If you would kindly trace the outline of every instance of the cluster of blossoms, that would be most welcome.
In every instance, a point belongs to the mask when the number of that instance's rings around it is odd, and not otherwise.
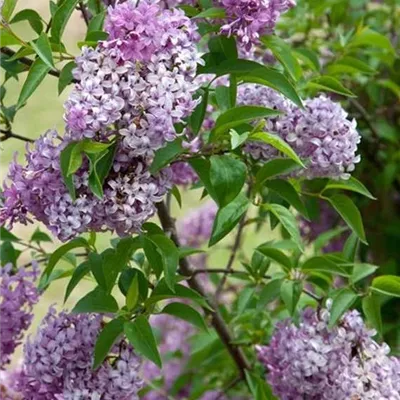
[[[31,400],[60,399],[64,400],[85,399],[111,399],[131,400],[138,399],[138,391],[142,388],[143,384],[140,374],[141,360],[124,340],[118,340],[107,358],[96,371],[92,369],[94,346],[102,325],[102,317],[89,314],[74,315],[63,312],[58,314],[51,308],[42,323],[35,337],[25,343],[23,364],[21,369],[13,373],[13,380],[9,379],[8,391],[20,394],[22,399]]]
[[[307,99],[304,103],[304,110],[298,107],[270,88],[257,85],[244,85],[239,88],[238,95],[238,103],[248,105],[260,105],[281,111],[284,115],[268,119],[266,125],[267,131],[277,134],[291,146],[299,157],[309,161],[307,168],[299,171],[296,175],[307,178],[326,177],[348,179],[355,166],[360,160],[360,156],[356,154],[357,146],[360,141],[360,136],[356,129],[356,121],[347,119],[348,115],[339,104],[322,95],[312,99]],[[266,161],[280,155],[276,149],[264,143],[253,141],[246,144],[245,151],[257,160]]]
[[[374,331],[370,331],[366,328],[360,315],[356,310],[348,311],[340,320],[336,328],[328,328],[330,310],[324,309],[317,311],[308,307],[302,315],[299,326],[294,325],[291,321],[284,321],[278,324],[269,346],[259,346],[257,350],[260,361],[264,364],[267,370],[267,380],[271,384],[276,395],[283,400],[290,400],[306,398],[312,400],[369,400],[383,399],[392,400],[400,399],[400,360],[389,356],[390,349],[386,344],[380,345],[373,340]]]
[[[239,44],[249,50],[254,44],[258,44],[260,36],[272,33],[278,20],[281,15],[297,4],[294,0],[218,0],[219,5],[225,9],[226,13],[226,21],[220,31],[228,36],[233,35],[237,36]]]
[[[17,272],[13,273],[12,268],[12,264],[8,264],[0,269],[0,275],[1,279],[0,286],[0,318],[1,322],[0,327],[0,369],[3,369],[10,361],[10,357],[21,342],[24,333],[29,327],[32,321],[33,316],[32,309],[33,305],[37,303],[39,299],[39,294],[35,284],[39,271],[37,264],[32,261],[32,268],[25,268],[21,267]]]
[[[323,233],[343,226],[342,220],[339,218],[337,213],[325,202],[319,202],[319,214],[317,219],[309,220],[303,218],[299,218],[299,225],[301,234],[304,240],[308,243],[312,242]],[[327,253],[332,252],[341,252],[348,234],[342,233],[333,238],[322,250]]]
[[[155,203],[160,201],[172,183],[172,171],[166,168],[156,176],[151,176],[148,169],[156,150],[177,137],[174,127],[192,112],[198,103],[192,96],[199,86],[194,80],[200,56],[196,48],[197,35],[195,25],[178,9],[168,10],[146,1],[141,1],[137,7],[135,1],[128,1],[109,9],[105,25],[109,37],[95,49],[83,48],[82,53],[76,60],[75,78],[79,81],[65,105],[66,134],[62,137],[51,131],[36,141],[35,148],[27,153],[27,165],[23,167],[15,162],[10,166],[9,178],[10,184],[4,187],[5,200],[0,213],[0,222],[28,222],[28,213],[47,225],[50,230],[63,241],[88,230],[111,230],[123,235],[138,231],[143,223],[155,213]],[[103,185],[104,197],[100,200],[91,193],[88,182],[88,163],[84,163],[73,178],[78,197],[74,202],[62,181],[59,158],[62,150],[70,143],[84,138],[104,142],[116,141],[116,152],[111,171]]]

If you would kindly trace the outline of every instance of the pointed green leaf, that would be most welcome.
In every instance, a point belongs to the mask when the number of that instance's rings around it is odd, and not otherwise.
[[[208,329],[203,317],[200,313],[188,305],[183,303],[171,303],[164,307],[160,314],[166,314],[174,316],[183,320],[195,326],[200,329],[206,330],[207,331]]]
[[[308,87],[322,90],[330,92],[337,93],[349,97],[356,97],[356,95],[346,88],[335,78],[331,76],[322,76],[314,79],[309,81],[307,85]]]
[[[392,275],[383,275],[378,277],[377,277],[372,281],[372,285],[371,289],[375,292],[389,296],[396,297],[400,297],[400,277]]]
[[[295,170],[299,168],[299,165],[291,159],[281,159],[277,158],[270,161],[264,164],[258,171],[256,175],[256,186],[259,190],[263,183],[268,179],[275,177],[279,175],[286,174]]]
[[[126,295],[126,306],[129,311],[134,309],[139,299],[139,288],[138,275],[135,275],[133,279]]]
[[[60,75],[58,83],[58,94],[61,94],[66,87],[74,80],[72,72],[76,65],[74,61],[70,61],[63,67],[60,73]]]
[[[67,286],[64,297],[64,303],[66,302],[73,290],[77,285],[83,278],[86,275],[90,272],[90,264],[88,261],[84,262],[74,269],[72,276]]]
[[[155,152],[155,156],[152,163],[150,167],[150,173],[154,175],[162,168],[167,165],[172,161],[179,155],[186,151],[182,146],[182,139],[178,138],[172,142],[170,142],[164,147],[160,149]]]
[[[36,41],[30,42],[32,47],[43,62],[50,68],[54,68],[54,63],[53,59],[51,46],[48,38],[46,33],[42,32],[38,39]]]
[[[348,288],[343,288],[337,293],[333,299],[331,308],[330,312],[330,316],[329,327],[333,327],[346,311],[350,309],[357,299],[358,295]]]
[[[372,200],[376,200],[376,199],[368,190],[364,185],[355,178],[354,177],[350,177],[350,179],[346,180],[332,180],[328,182],[323,191],[324,193],[326,190],[335,189],[340,189],[355,192],[367,197]]]
[[[118,304],[114,297],[110,294],[105,292],[102,288],[98,286],[92,291],[79,300],[73,309],[71,313],[116,313],[119,309]]]
[[[367,320],[373,328],[375,328],[380,335],[382,335],[383,331],[382,319],[381,312],[381,306],[379,296],[373,293],[372,293],[362,299],[362,308]]]
[[[69,19],[77,4],[79,0],[64,0],[61,4],[56,10],[54,15],[52,19],[51,32],[52,39],[55,43],[59,43],[61,41],[61,37],[64,31]]]
[[[302,283],[298,281],[284,280],[281,285],[280,291],[280,295],[284,303],[290,314],[290,315],[294,315],[299,300],[302,292]]]

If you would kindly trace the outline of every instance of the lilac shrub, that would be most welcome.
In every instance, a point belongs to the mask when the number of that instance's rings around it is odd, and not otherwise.
[[[8,264],[0,269],[0,322],[0,369],[3,369],[10,362],[10,358],[14,352],[17,346],[21,344],[24,333],[29,327],[33,318],[33,306],[39,301],[39,293],[35,285],[39,272],[37,263],[33,261],[32,266],[27,268],[21,267],[14,273],[12,264]]]
[[[400,359],[389,356],[390,348],[385,344],[378,344],[373,338],[375,331],[367,329],[359,313],[355,310],[346,312],[339,322],[337,327],[328,328],[330,313],[327,309],[316,310],[309,308],[302,313],[299,326],[294,325],[290,320],[283,321],[277,324],[275,332],[268,346],[258,346],[257,351],[260,360],[267,370],[267,379],[277,396],[282,400],[288,400],[304,398],[317,400],[328,399],[346,400],[351,399],[400,399]]]

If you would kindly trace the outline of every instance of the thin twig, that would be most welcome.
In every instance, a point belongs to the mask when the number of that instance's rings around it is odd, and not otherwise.
[[[17,59],[17,61],[30,67],[33,63],[34,61],[27,57],[22,57]],[[11,57],[15,55],[17,53],[11,49],[7,47],[1,47],[1,53],[7,55]],[[60,71],[59,71],[55,69],[50,69],[48,72],[49,75],[56,77],[60,77]],[[72,83],[77,83],[80,82],[76,79],[72,79]]]
[[[25,142],[33,143],[34,141],[35,140],[18,134],[16,134],[9,130],[0,129],[0,133],[4,135],[1,137],[0,138],[0,142],[6,141],[7,140],[11,138],[13,138],[21,140]]]
[[[235,387],[242,379],[240,376],[238,376],[229,383],[221,392],[216,399],[217,400],[219,400],[225,398],[226,393]]]
[[[205,269],[197,269],[192,272],[192,276],[203,273],[206,274],[220,273],[233,274],[240,274],[244,273],[244,271],[234,270],[233,269],[229,270],[222,268],[207,268]]]
[[[88,26],[91,18],[88,11],[86,7],[83,3],[83,1],[79,1],[78,6],[78,7],[81,12],[86,25],[87,26]]]
[[[194,275],[187,282],[191,288],[197,292],[206,299],[212,310],[212,311],[207,308],[203,308],[205,313],[211,315],[211,322],[213,326],[235,362],[239,371],[241,380],[245,377],[245,369],[251,370],[250,364],[241,348],[237,345],[233,343],[233,337],[229,328],[218,310],[218,306],[210,299],[208,299],[201,284]],[[175,223],[168,210],[164,202],[162,202],[157,204],[158,215],[162,226],[165,232],[169,233],[172,241],[176,244],[177,248],[181,246],[176,231]],[[192,276],[192,270],[186,258],[185,257],[180,259],[179,263],[181,273],[186,276]]]
[[[227,279],[228,275],[231,270],[236,257],[236,255],[240,247],[243,231],[245,226],[246,216],[246,211],[240,220],[238,229],[229,259],[226,266],[226,271],[222,277],[216,290],[215,297],[217,303]],[[249,184],[247,192],[247,197],[250,196],[251,190],[251,185]]]
[[[311,291],[307,290],[309,289],[303,288],[302,291],[309,296],[315,300],[319,303],[321,303],[323,299],[322,297],[318,296]]]
[[[368,126],[373,136],[375,141],[379,141],[379,134],[372,121],[366,109],[356,100],[350,97],[349,101],[352,106],[361,114],[361,116],[365,122]]]

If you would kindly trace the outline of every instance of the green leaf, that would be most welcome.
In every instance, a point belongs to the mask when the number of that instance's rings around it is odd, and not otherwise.
[[[232,102],[230,87],[224,86],[217,86],[215,89],[215,95],[218,106],[221,111],[225,111],[229,109],[234,107],[234,103],[233,105]]]
[[[282,281],[281,279],[274,279],[266,284],[262,289],[259,295],[259,299],[257,303],[257,308],[260,309],[264,309],[268,304],[276,299],[280,294],[281,289]]]
[[[43,62],[40,58],[37,58],[31,66],[27,77],[24,83],[19,96],[17,104],[17,109],[21,108],[23,105],[33,93],[43,80],[46,76],[50,68],[50,67]]]
[[[112,348],[117,339],[124,331],[124,321],[121,317],[113,320],[106,324],[99,334],[96,341],[94,352],[93,370],[96,370],[103,362]]]
[[[315,253],[322,251],[325,246],[332,240],[336,238],[341,235],[349,229],[346,227],[341,226],[324,232],[318,236],[315,240],[313,244]]]
[[[350,282],[353,284],[373,274],[379,267],[375,265],[364,263],[355,263],[353,266],[353,270],[352,274],[350,278]]]
[[[0,27],[0,38],[1,46],[3,47],[13,45],[24,45],[24,43],[11,31],[10,30],[3,27]],[[2,55],[1,59],[5,59],[6,58]],[[4,63],[2,63],[2,67],[4,68]]]
[[[5,0],[1,8],[1,14],[2,18],[6,21],[10,21],[9,20],[13,13],[15,8],[18,1],[19,0]],[[3,42],[2,45],[4,45]]]
[[[224,18],[226,14],[225,13],[225,9],[223,8],[212,7],[205,10],[193,17],[194,19],[201,18]]]
[[[176,185],[174,185],[171,190],[170,192],[175,198],[180,208],[182,208],[182,200],[181,195],[179,189]]]
[[[303,246],[299,230],[296,219],[292,213],[286,208],[281,205],[277,204],[267,204],[262,206],[269,211],[275,216],[285,229],[296,244],[297,244],[300,250]]]
[[[79,0],[64,0],[61,4],[57,9],[52,19],[51,32],[52,40],[57,43],[61,42],[61,37],[64,31],[68,21],[77,4]]]
[[[312,69],[317,72],[320,71],[321,67],[319,61],[319,57],[317,53],[307,48],[296,48],[293,52],[297,57],[299,59],[309,66]]]
[[[329,327],[333,327],[346,311],[350,309],[357,299],[358,295],[348,288],[343,288],[338,292],[333,299],[331,308],[330,312],[330,316]]]
[[[281,179],[277,179],[273,180],[267,180],[264,185],[275,192],[292,206],[304,216],[308,218],[308,213],[306,207],[301,199],[299,194],[291,183],[285,180]]]
[[[41,279],[47,279],[60,259],[67,253],[71,250],[76,248],[83,247],[89,249],[88,243],[85,239],[81,238],[76,238],[65,244],[60,247],[51,254],[48,264],[43,274]]]
[[[260,245],[256,250],[272,260],[283,266],[285,270],[289,270],[293,268],[292,262],[288,256],[277,248],[272,247],[270,247],[274,245],[267,245],[263,244],[265,245]]]
[[[101,31],[103,27],[106,12],[104,10],[96,15],[90,20],[87,30],[88,33],[96,31]],[[87,37],[86,35],[86,39],[87,41]]]
[[[73,154],[73,151],[76,145],[76,142],[73,142],[69,144],[68,143],[67,147],[62,150],[60,156],[60,167],[63,180],[73,201],[76,199],[76,192],[74,183],[72,175],[68,174],[70,167],[71,158]]]
[[[18,242],[21,240],[2,226],[0,228],[0,240],[3,241],[7,241]]]
[[[136,274],[133,279],[132,278],[131,284],[126,295],[126,306],[128,310],[129,311],[133,310],[137,303],[139,299],[139,288],[138,275]]]
[[[358,193],[372,200],[377,200],[360,181],[353,177],[349,177],[351,178],[347,180],[330,180],[326,186],[325,187],[323,191],[324,193],[326,190],[335,189],[339,189],[346,190]]]
[[[202,97],[201,101],[197,106],[191,115],[189,119],[189,123],[191,127],[194,134],[196,135],[200,130],[202,126],[205,117],[208,101],[209,92],[207,88],[203,88],[202,90],[203,92],[201,97]]]
[[[349,97],[356,97],[356,95],[346,88],[335,78],[331,76],[322,76],[314,79],[309,81],[307,85],[308,87],[326,91],[340,94]]]
[[[161,312],[162,314],[166,314],[174,316],[183,320],[195,326],[200,329],[206,330],[207,331],[208,329],[203,317],[200,313],[188,305],[183,303],[171,303],[164,307],[164,308]]]
[[[380,301],[379,296],[372,293],[362,299],[362,308],[365,315],[368,321],[372,327],[376,329],[378,333],[382,336],[383,330]]]
[[[301,77],[302,71],[300,66],[297,60],[292,53],[291,49],[289,45],[285,43],[285,41],[274,35],[269,35],[261,38],[261,42],[265,45],[271,50],[273,54],[283,66],[293,80],[297,81]]]
[[[113,254],[115,251],[111,249],[106,249],[101,255],[97,253],[90,253],[88,256],[91,271],[96,281],[100,287],[106,291],[108,290],[108,286],[104,272],[104,260],[106,254]]]
[[[36,243],[45,242],[52,242],[52,240],[50,236],[43,232],[38,228],[37,227],[35,231],[32,235],[30,239],[30,242],[38,242]]]
[[[59,81],[58,82],[58,94],[60,95],[63,91],[73,80],[73,76],[72,72],[76,65],[74,61],[70,61],[63,67],[60,73]]]
[[[190,256],[190,255],[204,253],[204,250],[200,250],[195,248],[187,247],[179,247],[179,258],[181,259]]]
[[[35,10],[31,9],[26,9],[19,11],[12,19],[9,24],[11,24],[22,21],[28,21],[30,25],[35,32],[40,35],[43,30],[43,24],[40,15]],[[2,14],[4,15],[4,5]]]
[[[146,317],[142,316],[138,316],[133,322],[126,322],[124,325],[124,331],[127,338],[137,352],[141,354],[147,358],[155,364],[160,368],[162,368],[162,364],[160,356],[157,347],[156,341],[152,330]]]
[[[239,134],[236,130],[232,129],[229,132],[229,133],[231,137],[231,144],[232,150],[233,150],[239,147],[247,140],[249,133],[250,132],[245,132],[241,134]]]
[[[222,35],[213,35],[208,42],[208,47],[211,53],[215,55],[219,60],[224,61],[228,60],[231,61],[237,60],[238,54],[236,42],[233,36],[229,37]]]
[[[340,194],[336,194],[327,198],[327,199],[352,230],[356,233],[358,237],[363,243],[367,244],[364,229],[360,212],[351,199],[344,195]]]
[[[279,111],[259,106],[239,106],[232,109],[230,109],[224,112],[217,118],[214,129],[215,135],[216,137],[229,130],[246,122],[250,122],[262,118],[279,115],[280,113]]]
[[[202,158],[198,158],[194,159],[188,160],[193,169],[195,170],[208,193],[214,200],[217,198],[216,194],[210,180],[210,161],[207,159]]]
[[[280,175],[289,173],[299,168],[299,165],[291,159],[281,159],[277,158],[270,161],[264,164],[258,171],[256,175],[256,186],[259,190],[263,184],[266,180],[274,177]]]
[[[3,242],[0,248],[0,257],[1,265],[4,266],[9,263],[11,263],[15,268],[16,266],[18,257],[21,251],[17,251],[14,247],[11,241],[6,241],[4,242]]]
[[[271,387],[267,384],[266,380],[261,378],[254,373],[245,370],[246,380],[250,389],[252,396],[253,400],[278,400],[273,394]]]
[[[346,56],[333,63],[329,65],[327,68],[328,73],[333,75],[338,74],[352,74],[357,73],[370,74],[374,74],[375,70],[366,63],[354,57]]]
[[[357,235],[353,232],[352,232],[346,241],[344,245],[342,253],[345,258],[350,261],[354,261],[356,258],[359,245],[359,240]]]
[[[54,63],[53,59],[51,46],[48,38],[46,32],[42,32],[36,41],[31,42],[32,47],[43,62],[50,68],[54,68]]]
[[[350,277],[350,273],[344,268],[334,262],[328,258],[323,256],[317,256],[310,258],[303,263],[300,270],[311,273],[316,272],[326,272],[331,274],[338,275],[346,277]]]
[[[155,152],[155,156],[152,163],[150,167],[150,173],[154,175],[161,169],[175,159],[179,155],[186,151],[182,146],[182,138],[178,138],[172,142],[167,143],[167,145],[160,149]]]
[[[281,298],[284,303],[290,314],[290,315],[294,315],[299,300],[302,292],[302,284],[300,281],[284,280],[281,285],[280,290],[280,294]]]
[[[372,282],[371,289],[375,292],[389,296],[394,297],[400,297],[400,277],[392,275],[383,275],[375,278]]]
[[[380,48],[386,50],[390,53],[394,54],[395,52],[391,43],[388,37],[369,28],[365,26],[365,28],[357,32],[347,45],[351,48],[367,46],[368,47],[375,47]]]
[[[250,135],[249,140],[259,141],[270,145],[287,156],[298,164],[305,169],[305,166],[301,160],[294,151],[289,144],[288,144],[282,139],[277,135],[266,132],[257,132]]]
[[[157,235],[151,235],[147,237],[152,243],[156,246],[157,250],[161,256],[164,274],[165,280],[168,286],[172,290],[174,290],[176,278],[176,273],[178,265],[179,259],[179,252],[173,241],[164,235],[159,234]]]
[[[216,216],[213,226],[211,237],[209,243],[210,247],[214,245],[222,239],[234,228],[241,218],[246,212],[249,205],[249,201],[247,197],[243,194],[239,194],[235,199],[224,207],[219,209]]]
[[[213,187],[216,198],[215,198],[220,208],[224,207],[237,197],[237,196],[241,191],[244,185],[246,178],[246,165],[241,161],[230,156],[226,155],[216,156],[215,155],[210,157],[210,182]]]
[[[86,261],[84,262],[74,269],[72,276],[67,286],[64,297],[64,303],[66,302],[73,290],[77,285],[83,278],[86,275],[90,272],[90,262]]]
[[[73,309],[71,313],[116,313],[119,309],[118,304],[114,297],[110,294],[105,292],[102,288],[98,286],[92,291],[79,300]]]

